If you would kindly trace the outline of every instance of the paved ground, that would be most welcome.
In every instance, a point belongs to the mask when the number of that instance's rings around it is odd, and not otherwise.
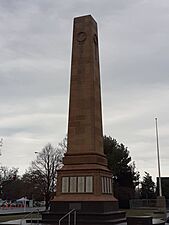
[[[0,223],[1,224],[11,224],[12,225],[21,224],[21,220],[20,219],[18,220],[14,220],[3,222]],[[23,225],[27,224],[26,223],[25,219],[22,224]]]
[[[30,208],[32,207],[28,207],[26,208],[10,208],[2,209],[1,207],[0,212],[0,216],[6,214],[18,214],[28,212],[33,212],[33,211],[37,212],[39,210],[40,212],[45,210],[45,207],[36,207]]]
[[[0,223],[0,224],[5,225],[24,225],[28,224],[28,225],[30,224],[25,222],[27,221],[23,220],[21,224],[21,220],[14,220],[12,221],[4,222]],[[125,222],[123,223],[117,224],[120,225],[127,225],[127,223]],[[32,225],[37,225],[37,223],[32,223]],[[44,224],[38,223],[38,225],[44,225]],[[47,224],[45,223],[45,225],[50,225],[52,224]],[[165,225],[168,225],[168,223],[165,223]],[[155,223],[152,224],[155,225]]]
[[[35,207],[33,208],[15,208],[9,209],[11,208],[5,209],[0,209],[0,216],[7,215],[17,214],[33,212],[33,211],[37,212],[39,210],[41,212],[45,210],[45,208],[43,207]],[[13,220],[5,222],[1,222],[0,224],[5,225],[26,225],[26,221],[24,218],[23,220],[19,219],[17,220]],[[155,225],[156,223],[159,224],[159,223],[158,219],[153,219],[153,224]],[[124,223],[120,223],[119,225],[127,225],[127,224],[125,221]],[[32,223],[32,225],[37,225],[37,223]],[[45,225],[40,223],[39,223],[39,225]],[[164,223],[167,225],[169,225],[169,223]]]

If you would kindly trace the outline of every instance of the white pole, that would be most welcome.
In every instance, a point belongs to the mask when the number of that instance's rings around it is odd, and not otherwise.
[[[24,212],[26,212],[26,197],[24,197]]]
[[[158,173],[159,177],[158,175],[159,179],[159,196],[162,196],[162,191],[161,178],[160,163],[160,159],[159,148],[158,133],[157,118],[155,118],[156,131],[156,135],[157,147],[157,154],[158,168]]]
[[[3,145],[3,138],[1,138],[0,143],[0,156],[2,154],[1,151],[1,149]]]

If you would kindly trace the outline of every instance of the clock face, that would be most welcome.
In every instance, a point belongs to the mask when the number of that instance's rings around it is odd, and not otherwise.
[[[82,42],[86,40],[87,36],[85,32],[79,32],[77,35],[77,41]]]

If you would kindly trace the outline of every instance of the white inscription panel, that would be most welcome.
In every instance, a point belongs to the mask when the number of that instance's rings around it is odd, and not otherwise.
[[[106,177],[104,177],[104,193],[107,193],[107,188]]]
[[[102,189],[102,193],[104,193],[104,177],[101,177]]]
[[[86,192],[90,192],[89,193],[93,192],[93,177],[91,176],[86,176]]]
[[[76,191],[76,177],[70,177],[70,191],[71,193],[75,193]]]
[[[82,192],[80,193],[84,192],[85,188],[84,187],[85,182],[84,181],[84,177],[78,177],[78,192]]]
[[[109,184],[110,178],[107,177],[106,179],[107,187],[107,193],[110,193],[110,188],[109,190],[110,186]]]
[[[114,192],[112,191],[112,187],[113,183],[112,185],[112,179],[110,177],[110,185],[109,183],[110,187],[110,193]]]
[[[62,193],[67,193],[68,192],[69,184],[69,177],[62,177]]]

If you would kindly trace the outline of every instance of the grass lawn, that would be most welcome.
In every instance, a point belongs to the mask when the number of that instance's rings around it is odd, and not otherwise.
[[[129,216],[152,216],[154,211],[156,210],[154,209],[128,209],[123,211],[126,211],[126,217]]]

